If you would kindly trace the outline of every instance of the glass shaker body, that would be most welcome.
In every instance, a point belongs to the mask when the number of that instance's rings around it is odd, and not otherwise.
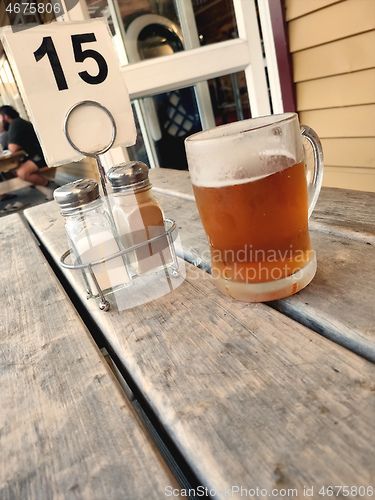
[[[111,293],[115,290],[130,283],[130,279],[125,256],[119,256],[109,260],[107,258],[121,250],[121,246],[116,239],[114,228],[109,215],[104,209],[102,200],[98,198],[68,210],[61,209],[64,217],[67,236],[77,264],[88,264],[105,259],[104,262],[90,266],[95,278],[93,278],[89,268],[84,268],[83,274],[86,285],[90,294],[99,297],[98,285],[104,295]],[[59,203],[58,194],[54,197]],[[68,189],[67,185],[62,188]]]
[[[121,243],[124,248],[128,248],[134,245],[142,244],[139,248],[127,254],[130,268],[134,276],[141,276],[155,271],[171,264],[173,260],[168,237],[165,231],[163,210],[152,192],[152,187],[148,178],[148,167],[143,164],[141,175],[137,177],[133,172],[132,181],[129,186],[129,177],[121,176],[121,169],[131,170],[131,166],[139,167],[140,162],[129,162],[130,164],[115,167],[107,174],[114,190],[112,197],[112,211]],[[154,241],[149,242],[152,238],[163,235]],[[118,176],[114,182],[116,171]]]

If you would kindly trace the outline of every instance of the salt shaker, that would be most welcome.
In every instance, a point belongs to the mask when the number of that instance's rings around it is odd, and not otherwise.
[[[123,249],[116,239],[114,228],[109,215],[104,209],[102,199],[100,198],[98,184],[92,179],[81,179],[57,188],[54,192],[54,197],[59,205],[61,212],[65,219],[65,226],[71,248],[78,264],[88,264],[108,257]],[[119,256],[110,260],[106,260],[102,263],[91,266],[99,287],[104,295],[112,292],[119,287],[130,284],[130,278],[125,257]],[[98,288],[88,269],[85,267],[84,278],[89,292],[96,297],[100,294]]]
[[[154,196],[148,174],[149,170],[146,164],[138,161],[128,161],[110,169],[107,176],[113,191],[112,200],[113,204],[112,211],[121,243],[125,249],[137,244],[144,243],[141,247],[128,253],[129,265],[135,276],[144,275],[169,265],[173,261],[168,239],[165,231],[163,211],[158,201]],[[152,238],[163,235],[165,235],[150,243],[147,242]]]

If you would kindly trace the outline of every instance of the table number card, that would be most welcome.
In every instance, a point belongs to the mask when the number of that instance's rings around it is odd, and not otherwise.
[[[129,97],[106,20],[101,18],[88,21],[67,23],[51,23],[16,32],[9,26],[1,29],[0,37],[12,68],[23,99],[42,146],[47,163],[51,167],[79,160],[83,157],[69,143],[64,132],[64,121],[68,112],[73,106],[82,101],[94,101],[100,103],[112,114],[117,128],[117,135],[113,147],[134,145],[136,138],[136,130]],[[72,141],[80,150],[91,152],[99,150],[109,144],[112,132],[112,125],[108,116],[101,108],[92,106],[76,107],[69,120],[68,128]]]

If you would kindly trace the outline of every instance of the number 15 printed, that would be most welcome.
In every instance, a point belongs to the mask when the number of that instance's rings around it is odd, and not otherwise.
[[[83,63],[87,58],[91,58],[95,60],[98,66],[98,72],[95,76],[85,71],[78,72],[78,74],[83,81],[91,85],[97,85],[103,83],[106,79],[108,75],[108,66],[102,54],[92,49],[88,49],[82,50],[82,44],[90,42],[96,42],[96,38],[94,33],[86,33],[82,34],[71,35],[72,44],[75,62]],[[43,38],[41,45],[33,54],[37,62],[41,60],[46,54],[49,60],[58,89],[60,91],[68,89],[68,84],[54,44],[51,36],[47,36]]]

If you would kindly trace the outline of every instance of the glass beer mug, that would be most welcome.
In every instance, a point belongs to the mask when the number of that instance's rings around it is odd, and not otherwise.
[[[299,125],[297,113],[286,113],[235,122],[191,135],[185,141],[189,169],[195,197],[202,223],[210,244],[212,280],[221,292],[235,299],[251,302],[271,301],[294,294],[309,284],[316,272],[316,256],[311,246],[308,225],[308,218],[312,212],[320,191],[323,172],[323,155],[319,139],[313,130]],[[302,136],[310,142],[314,155],[314,164],[311,169],[306,166]]]

